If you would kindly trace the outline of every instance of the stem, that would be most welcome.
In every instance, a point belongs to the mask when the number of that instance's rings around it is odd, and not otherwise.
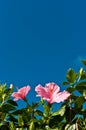
[[[69,119],[70,123],[72,119],[71,120],[72,110],[72,99],[71,98],[69,99],[70,105],[70,121]]]
[[[45,105],[47,104],[43,104],[44,112],[43,116],[44,114],[43,119],[44,124],[48,125],[49,123],[49,122],[51,115],[52,104],[47,103],[49,104]]]
[[[48,103],[49,109],[48,114],[48,118],[51,114],[52,106],[53,105]]]
[[[76,121],[76,130],[80,130],[78,128],[78,123]]]
[[[32,119],[34,119],[34,108],[32,111]]]
[[[51,116],[52,104],[49,104],[48,102],[48,107],[47,120],[47,124],[49,124],[49,121]]]
[[[24,100],[27,106],[27,107],[31,107],[30,106],[26,98]]]

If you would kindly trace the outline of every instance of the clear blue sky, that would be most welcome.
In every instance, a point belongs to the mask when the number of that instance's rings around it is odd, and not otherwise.
[[[40,83],[43,85],[48,82],[54,81],[55,82],[62,87],[62,83],[65,79],[66,72],[69,67],[74,67],[77,71],[81,65],[79,60],[82,58],[86,58],[86,1],[84,0],[83,1],[79,0],[53,0],[55,1],[49,0],[1,0],[0,3],[0,79],[1,83],[5,83],[5,81],[8,85],[11,83],[13,83],[15,87],[18,86],[20,87],[28,84],[31,85],[33,91],[35,86]],[[32,96],[33,100],[35,96],[34,92],[33,92]]]

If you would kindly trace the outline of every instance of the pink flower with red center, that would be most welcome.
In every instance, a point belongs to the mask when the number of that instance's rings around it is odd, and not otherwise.
[[[39,96],[43,98],[45,101],[46,99],[48,103],[51,104],[55,102],[58,103],[62,102],[67,99],[70,95],[70,93],[64,90],[63,92],[60,92],[60,87],[56,84],[52,82],[53,83],[47,83],[44,88],[43,86],[39,84],[40,85],[36,86],[35,91],[37,92],[37,96]]]
[[[24,100],[26,97],[26,96],[30,90],[30,86],[26,86],[24,87],[23,87],[19,89],[18,88],[18,92],[13,92],[12,95],[13,96],[15,101],[20,99]]]

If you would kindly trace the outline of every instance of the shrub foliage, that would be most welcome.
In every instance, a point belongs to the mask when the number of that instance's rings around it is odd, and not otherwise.
[[[14,101],[11,95],[12,95],[13,91],[13,87],[11,84],[8,88],[6,84],[1,84],[0,87],[0,130],[86,130],[86,88],[86,73],[84,68],[80,68],[79,72],[75,72],[74,70],[70,68],[67,72],[66,77],[66,81],[63,82],[63,86],[65,85],[67,89],[65,90],[67,91],[71,94],[69,98],[63,102],[58,110],[54,111],[53,110],[54,105],[52,104],[50,104],[42,98],[41,97],[40,101],[35,103],[29,104],[27,99],[22,100],[25,102],[26,102],[26,107],[20,109],[16,101]],[[86,67],[86,60],[82,60],[83,63]],[[40,104],[43,108],[43,110],[40,110],[39,108]]]

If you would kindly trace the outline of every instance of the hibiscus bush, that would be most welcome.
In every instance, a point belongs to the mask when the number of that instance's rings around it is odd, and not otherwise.
[[[65,85],[66,90],[62,91],[60,91],[60,88],[56,83],[52,82],[45,84],[45,86],[43,86],[40,84],[34,88],[37,94],[36,93],[36,98],[40,97],[39,98],[39,102],[37,102],[30,104],[27,98],[27,93],[29,97],[29,94],[32,88],[28,85],[23,87],[19,89],[17,88],[16,92],[14,92],[14,88],[12,84],[9,87],[5,84],[1,84],[0,87],[0,130],[86,130],[86,73],[84,67],[82,68],[80,68],[78,72],[75,72],[72,68],[68,69],[66,76],[66,80],[67,81],[63,82],[63,86]],[[17,102],[19,100],[21,100],[26,103],[26,107],[22,108],[20,108]],[[57,106],[57,110],[53,110],[55,105],[60,103],[61,101],[61,104],[59,108]],[[86,67],[86,60],[82,60],[83,63]]]

